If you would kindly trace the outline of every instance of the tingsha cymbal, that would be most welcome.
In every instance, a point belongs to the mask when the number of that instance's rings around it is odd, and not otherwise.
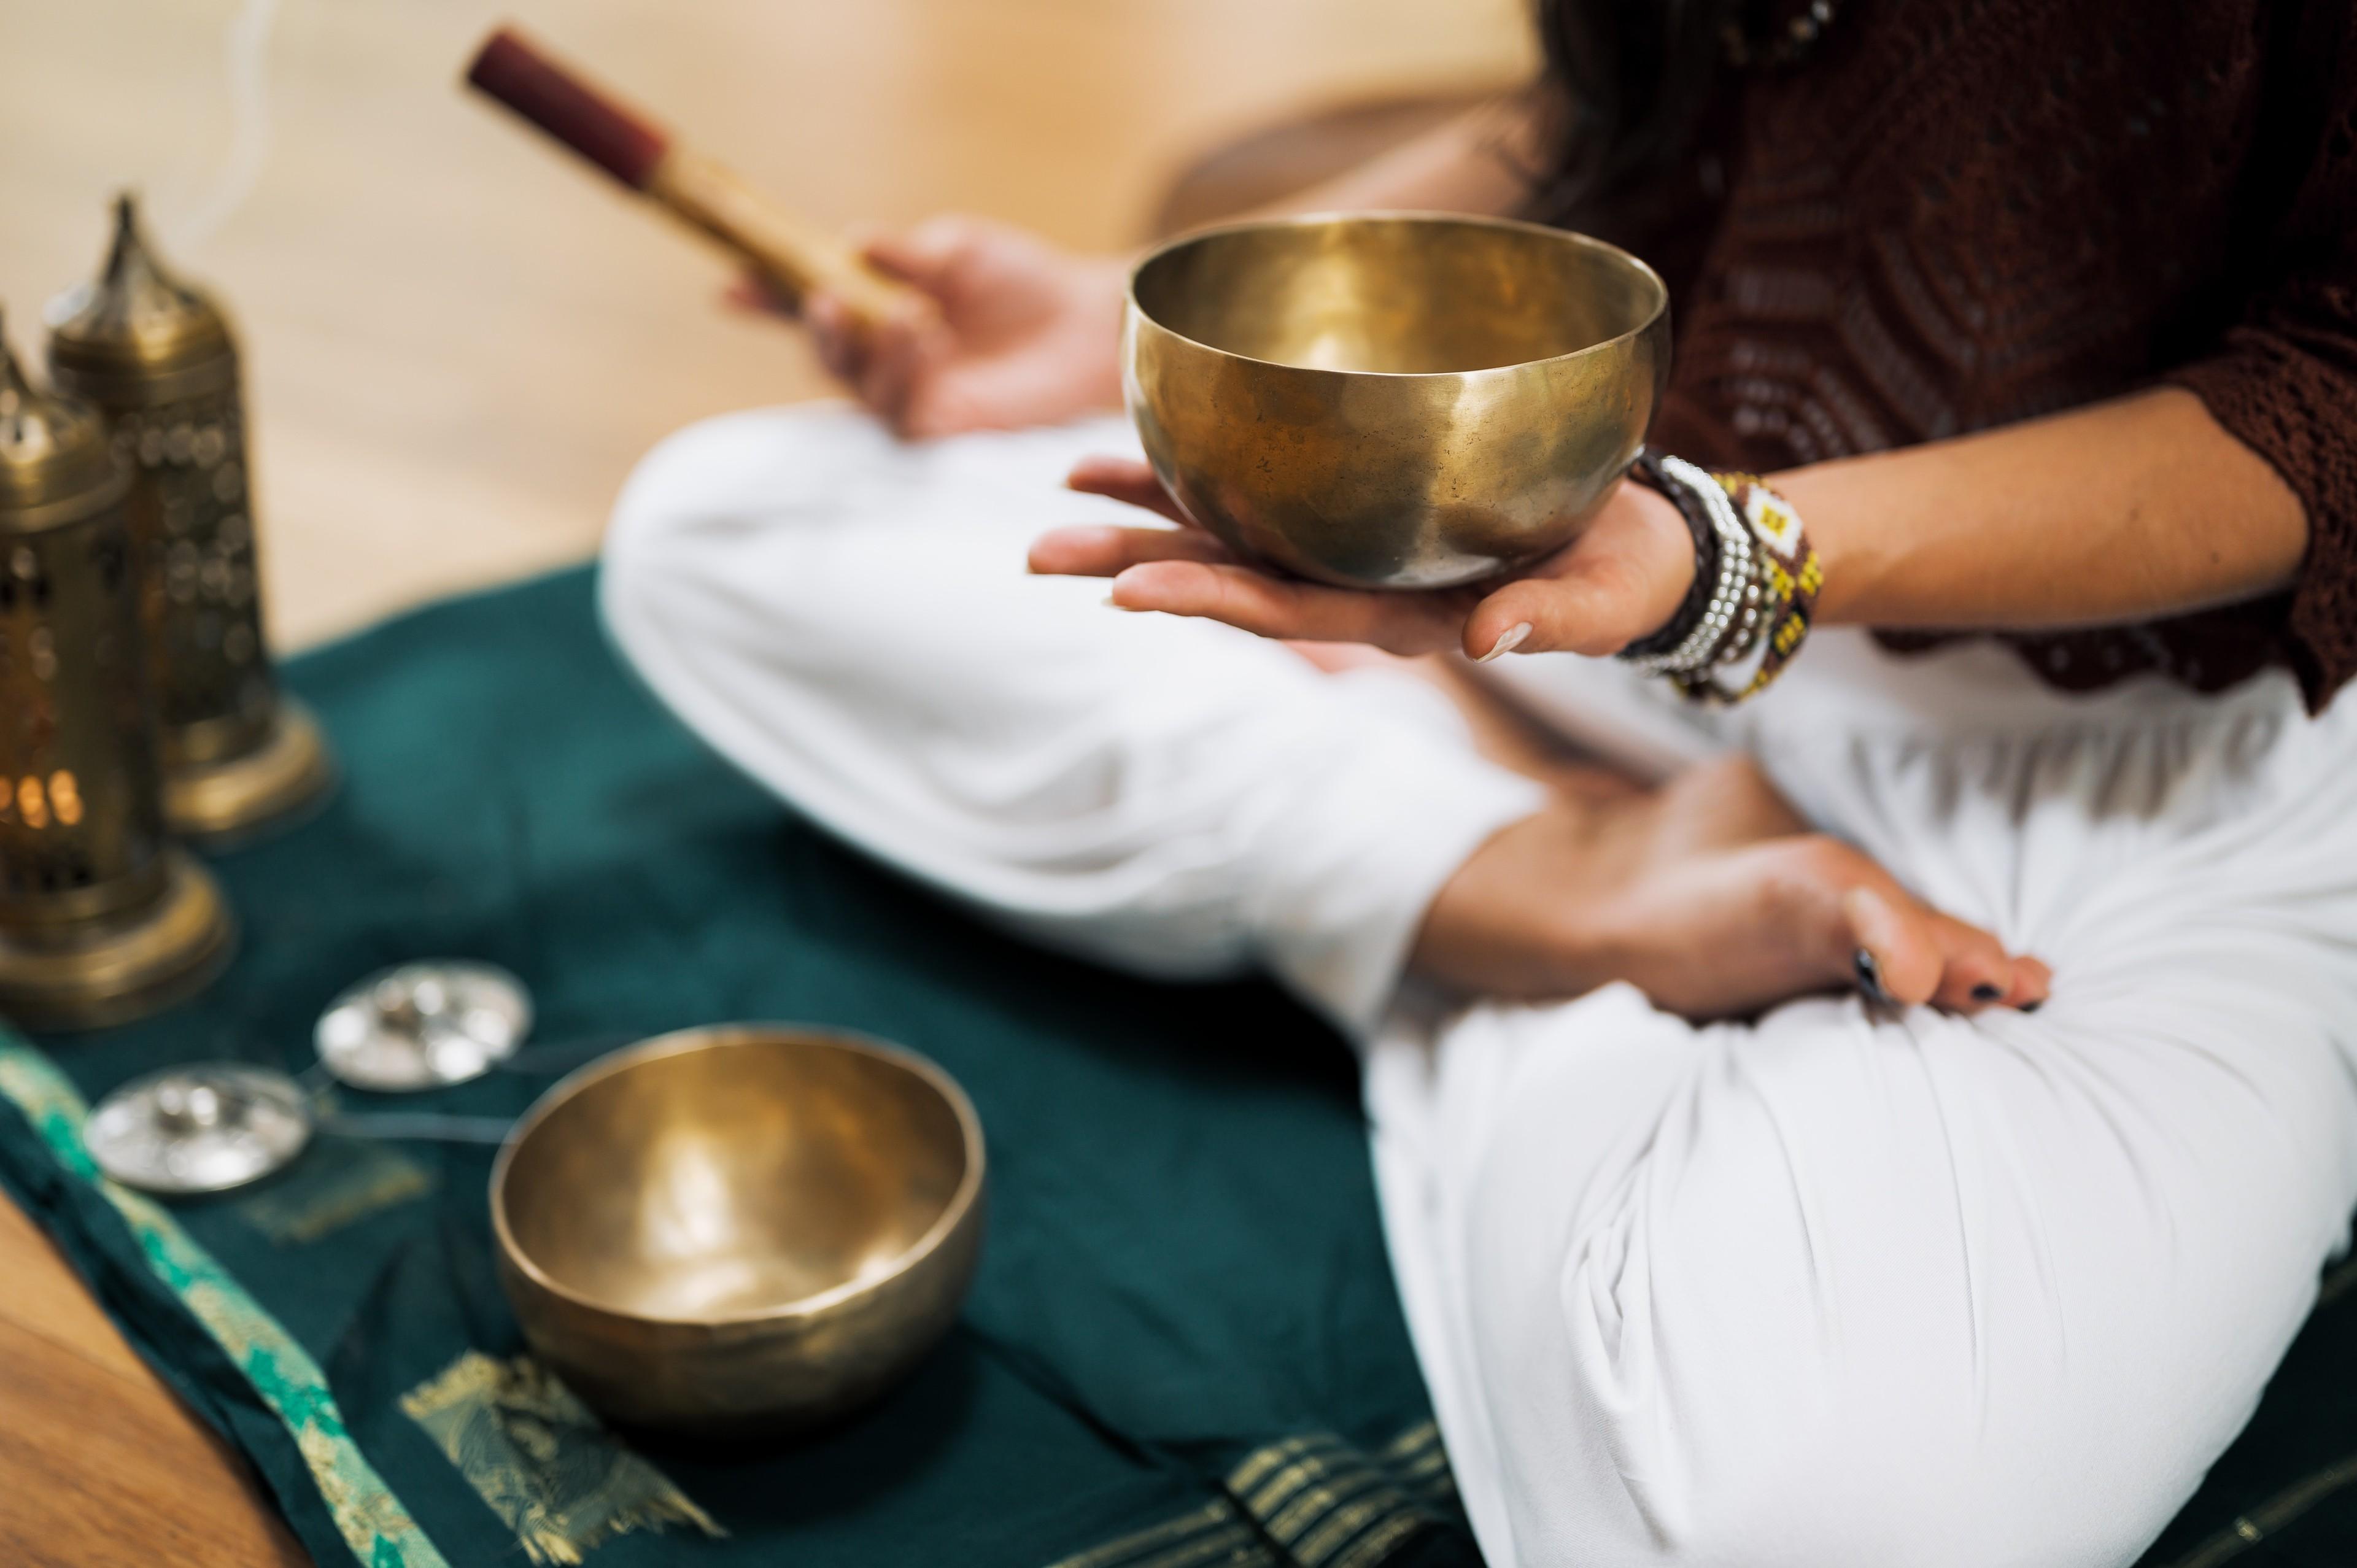
[[[85,1121],[84,1141],[92,1157],[108,1176],[128,1186],[168,1196],[212,1193],[242,1186],[281,1169],[303,1151],[313,1131],[310,1111],[298,1084],[285,1073],[232,1062],[209,1062],[165,1069],[125,1084],[102,1100]]]
[[[409,963],[367,977],[341,994],[320,1018],[315,1036],[319,1057],[334,1077],[355,1088],[382,1092],[415,1091],[468,1081],[512,1054],[531,1029],[532,1007],[527,989],[513,974],[494,965],[468,961],[436,960]]]

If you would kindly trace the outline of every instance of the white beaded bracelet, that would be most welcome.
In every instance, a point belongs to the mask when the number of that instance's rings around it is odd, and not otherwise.
[[[1628,663],[1643,674],[1693,674],[1718,663],[1729,643],[1749,645],[1756,640],[1759,622],[1760,559],[1749,525],[1735,510],[1724,490],[1707,472],[1683,459],[1666,456],[1658,459],[1662,477],[1684,488],[1704,505],[1720,545],[1717,572],[1704,612],[1686,637],[1666,652],[1628,659]]]

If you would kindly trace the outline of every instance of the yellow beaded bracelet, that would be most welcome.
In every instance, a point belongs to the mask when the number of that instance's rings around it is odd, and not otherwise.
[[[1713,499],[1728,507],[1758,544],[1752,558],[1766,607],[1760,639],[1767,644],[1761,661],[1748,682],[1738,687],[1721,686],[1711,672],[1718,665],[1745,658],[1753,644],[1737,646],[1733,638],[1697,670],[1671,676],[1689,699],[1728,705],[1754,696],[1776,680],[1802,647],[1811,628],[1815,602],[1823,585],[1823,567],[1795,510],[1755,475],[1732,471],[1710,471],[1720,494]]]

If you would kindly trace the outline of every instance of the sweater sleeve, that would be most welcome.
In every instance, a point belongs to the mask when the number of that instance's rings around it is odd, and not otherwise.
[[[2344,44],[2332,74],[2322,138],[2281,226],[2274,277],[2212,352],[2167,377],[2200,395],[2217,423],[2272,464],[2303,503],[2309,537],[2283,629],[2286,653],[2315,711],[2357,671],[2357,66]]]

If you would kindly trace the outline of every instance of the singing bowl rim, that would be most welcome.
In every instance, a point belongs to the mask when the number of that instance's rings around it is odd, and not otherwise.
[[[1671,301],[1667,284],[1652,265],[1622,247],[1581,232],[1522,220],[1428,209],[1335,209],[1308,213],[1211,224],[1176,235],[1153,248],[1130,267],[1125,285],[1125,306],[1133,319],[1143,321],[1168,337],[1223,359],[1310,376],[1353,377],[1401,381],[1427,381],[1506,375],[1534,366],[1564,362],[1608,351],[1652,330],[1669,312]],[[1623,264],[1652,287],[1653,304],[1642,319],[1624,331],[1557,355],[1460,371],[1393,371],[1306,366],[1244,354],[1205,342],[1169,326],[1137,299],[1137,281],[1159,260],[1199,242],[1226,235],[1292,228],[1330,227],[1344,223],[1393,221],[1523,231],[1573,247],[1598,252]]]
[[[490,1199],[496,1242],[500,1256],[537,1290],[593,1314],[637,1323],[691,1328],[728,1328],[813,1318],[886,1287],[922,1266],[967,1221],[979,1201],[985,1177],[985,1148],[980,1120],[963,1087],[944,1069],[920,1053],[859,1031],[829,1026],[777,1022],[743,1022],[687,1027],[651,1037],[577,1069],[544,1091],[503,1138],[490,1175]],[[681,1316],[651,1313],[575,1289],[551,1274],[519,1244],[509,1223],[506,1186],[517,1151],[543,1122],[592,1085],[651,1061],[760,1040],[813,1043],[852,1050],[907,1070],[942,1097],[958,1121],[966,1162],[961,1181],[932,1224],[882,1271],[829,1287],[811,1295],[754,1310]]]

